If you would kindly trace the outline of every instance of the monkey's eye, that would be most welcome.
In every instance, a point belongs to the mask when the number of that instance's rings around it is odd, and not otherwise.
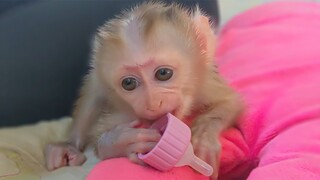
[[[138,82],[135,78],[131,77],[127,78],[126,78],[122,80],[122,85],[123,89],[128,90],[126,91],[131,91],[138,87],[139,83]]]
[[[173,70],[172,70],[168,68],[162,68],[158,70],[157,70],[155,74],[156,79],[160,80],[161,81],[166,81],[170,79],[173,75]]]

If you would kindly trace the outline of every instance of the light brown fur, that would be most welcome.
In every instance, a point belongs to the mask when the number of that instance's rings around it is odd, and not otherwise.
[[[117,86],[118,81],[117,70],[125,63],[130,61],[139,62],[146,57],[152,56],[161,59],[170,59],[169,64],[175,67],[181,67],[175,81],[179,82],[168,89],[168,93],[176,93],[183,99],[178,111],[175,115],[183,121],[193,113],[194,117],[192,127],[192,142],[195,148],[195,153],[201,158],[213,165],[215,172],[213,178],[217,177],[220,149],[219,136],[222,131],[233,124],[241,111],[241,103],[237,95],[224,81],[218,73],[214,61],[215,36],[208,22],[208,18],[202,15],[198,8],[193,11],[188,10],[176,4],[169,5],[151,2],[143,4],[125,12],[116,18],[109,21],[100,28],[95,38],[91,64],[92,68],[85,80],[73,114],[74,122],[70,143],[82,151],[87,143],[92,144],[98,149],[99,144],[97,143],[102,135],[122,123],[138,119],[149,124],[153,122],[136,113],[136,107],[128,99],[123,97],[122,93]],[[97,150],[98,157],[104,159],[103,155]]]

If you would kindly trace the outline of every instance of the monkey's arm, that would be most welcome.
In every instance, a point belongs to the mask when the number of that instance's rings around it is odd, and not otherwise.
[[[219,166],[219,162],[221,147],[219,137],[222,131],[230,126],[234,124],[237,117],[241,112],[243,107],[241,102],[238,96],[230,89],[227,87],[221,90],[218,97],[213,97],[214,103],[209,105],[205,107],[202,113],[193,121],[192,128],[192,143],[194,147],[195,152],[197,156],[212,165],[214,170],[213,179],[217,179],[218,175]]]
[[[195,127],[199,125],[200,124],[204,124],[209,125],[207,126],[213,128],[217,131],[213,132],[214,133],[218,134],[225,129],[234,124],[236,119],[242,111],[243,110],[243,106],[241,101],[238,95],[233,92],[229,92],[231,93],[226,93],[225,97],[222,97],[217,100],[213,103],[208,105],[204,105],[204,108],[200,110],[199,116],[193,122],[193,127]]]
[[[92,80],[86,79],[86,80],[82,89],[80,97],[77,102],[73,116],[73,123],[71,127],[71,133],[68,141],[66,142],[51,143],[47,145],[44,151],[45,158],[45,162],[48,170],[52,170],[64,166],[71,166],[80,165],[85,162],[86,158],[82,152],[84,149],[87,142],[88,131],[90,130],[91,126],[96,120],[100,113],[100,105],[98,101],[97,93],[99,93],[95,91],[96,86]]]
[[[71,132],[69,140],[70,141],[68,142],[81,151],[83,151],[87,143],[88,138],[87,140],[89,134],[88,133],[99,117],[101,113],[101,104],[98,100],[97,97],[95,97],[89,94],[84,94],[86,95],[81,96],[77,102],[75,110],[73,114],[73,123],[71,127]]]

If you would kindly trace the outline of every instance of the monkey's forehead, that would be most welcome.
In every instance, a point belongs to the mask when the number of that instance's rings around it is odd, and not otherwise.
[[[139,35],[146,38],[153,34],[154,29],[159,29],[159,26],[164,24],[168,25],[173,26],[183,32],[180,33],[192,32],[192,21],[195,14],[201,14],[197,8],[197,13],[191,13],[191,11],[181,6],[176,4],[172,4],[168,5],[163,3],[157,2],[148,2],[137,6],[130,10],[125,11],[120,15],[115,18],[108,21],[100,28],[99,27],[98,36],[104,39],[112,39],[114,40],[123,36],[123,32],[131,32],[131,34],[141,34]]]

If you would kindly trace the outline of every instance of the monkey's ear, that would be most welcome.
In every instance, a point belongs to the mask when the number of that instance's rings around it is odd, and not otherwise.
[[[210,23],[209,18],[204,15],[201,14],[200,10],[197,9],[195,13],[194,14],[194,23],[197,35],[197,41],[199,42],[201,50],[201,52],[208,56],[208,60],[212,61],[214,57],[215,51],[216,41],[216,37],[214,32],[212,28]]]

